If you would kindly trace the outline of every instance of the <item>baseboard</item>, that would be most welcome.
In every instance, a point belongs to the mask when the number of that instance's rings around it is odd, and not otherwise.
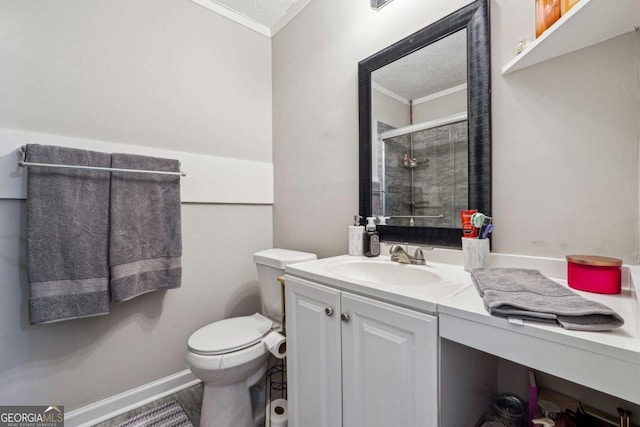
[[[68,427],[88,427],[122,414],[158,399],[195,385],[201,382],[188,369],[183,371],[105,399],[67,413],[65,415],[65,425]]]

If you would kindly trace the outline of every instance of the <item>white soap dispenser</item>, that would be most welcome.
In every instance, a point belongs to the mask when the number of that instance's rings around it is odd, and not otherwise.
[[[376,231],[375,217],[368,217],[364,239],[364,255],[368,257],[375,257],[380,255],[380,248],[379,233],[380,232]]]
[[[359,225],[362,218],[362,216],[354,215],[354,224],[348,227],[349,229],[349,255],[354,256],[362,256],[364,252],[364,245],[363,245],[365,230],[364,226]]]

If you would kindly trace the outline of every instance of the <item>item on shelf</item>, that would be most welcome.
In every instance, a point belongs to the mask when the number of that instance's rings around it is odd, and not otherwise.
[[[547,400],[539,400],[537,404],[539,413],[544,417],[554,420],[559,420],[562,416],[562,410],[559,406],[552,402]]]
[[[532,420],[532,424],[535,426],[551,427],[555,427],[556,426],[555,421],[549,418],[538,418]]]
[[[611,423],[607,420],[604,420],[598,417],[586,413],[579,405],[578,408],[575,412],[571,410],[566,410],[569,419],[575,422],[576,427],[610,427]]]
[[[521,37],[518,42],[515,49],[515,54],[516,56],[520,54],[526,47],[528,45],[528,41],[523,37]]]
[[[534,371],[530,370],[528,372],[529,385],[528,388],[528,419],[531,420],[535,417],[537,408],[538,394],[538,389]],[[531,422],[528,427],[533,427]]]
[[[538,37],[551,26],[560,18],[561,14],[560,0],[536,0],[536,37]]]
[[[474,427],[504,427],[509,425],[505,424],[502,420],[497,417],[487,414],[483,414]]]
[[[605,426],[606,427],[612,426],[619,427],[633,427],[631,423],[631,412],[619,407],[617,408],[617,416],[613,414],[612,408],[608,408],[612,411],[610,413],[604,412],[578,401],[576,413],[584,413],[592,419],[596,421],[595,427]]]
[[[561,16],[568,12],[573,6],[579,2],[579,0],[561,0]]]
[[[493,416],[497,417],[496,422],[504,423],[496,425],[503,425],[507,427],[520,427],[524,419],[526,411],[526,403],[518,396],[511,393],[504,393],[493,398],[491,404],[491,411]]]

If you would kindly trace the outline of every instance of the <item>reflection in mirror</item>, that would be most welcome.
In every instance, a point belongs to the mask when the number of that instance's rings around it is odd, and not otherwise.
[[[374,216],[389,216],[389,225],[461,228],[459,211],[468,207],[468,158],[466,29],[462,29],[372,72],[371,77],[372,150],[372,211]]]
[[[462,234],[459,211],[463,209],[476,209],[491,216],[491,161],[490,56],[488,0],[476,0],[466,6],[367,58],[359,63],[360,215],[392,217],[386,224],[378,227],[381,240],[453,247],[460,247]]]

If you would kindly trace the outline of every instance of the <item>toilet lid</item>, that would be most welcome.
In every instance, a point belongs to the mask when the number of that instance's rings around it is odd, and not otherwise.
[[[212,323],[201,328],[192,334],[188,341],[189,350],[196,354],[209,355],[213,355],[227,353],[249,347],[257,343],[267,334],[271,331],[273,325],[272,321],[257,313],[251,316],[246,316],[227,319]]]

